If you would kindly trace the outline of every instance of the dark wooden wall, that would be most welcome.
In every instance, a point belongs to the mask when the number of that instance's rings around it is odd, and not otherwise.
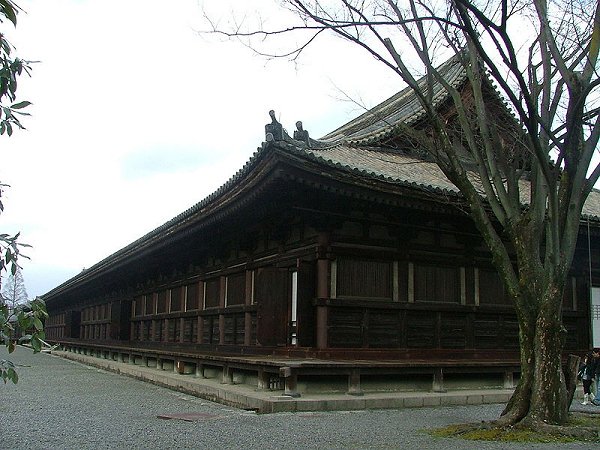
[[[514,351],[518,349],[518,326],[510,301],[483,245],[471,226],[465,226],[464,218],[409,210],[389,210],[383,206],[310,197],[306,201],[311,205],[328,204],[328,210],[297,209],[275,214],[276,220],[262,222],[234,234],[225,233],[203,253],[192,245],[184,259],[192,261],[187,270],[168,270],[138,282],[119,292],[91,294],[69,307],[52,311],[46,327],[50,339],[77,338],[89,341],[125,341],[137,346],[235,352],[251,353],[260,349],[386,349],[447,350],[452,352],[499,350]],[[577,253],[572,275],[565,291],[563,322],[568,331],[566,348],[573,351],[586,348],[589,343],[589,289],[582,250]],[[292,323],[291,290],[293,272],[297,278],[297,320]],[[198,251],[197,261],[190,255]]]

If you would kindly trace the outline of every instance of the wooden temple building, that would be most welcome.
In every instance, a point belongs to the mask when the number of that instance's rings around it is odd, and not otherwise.
[[[469,217],[461,209],[461,196],[430,158],[417,149],[394,145],[399,123],[410,126],[420,123],[423,113],[411,90],[406,89],[319,140],[312,140],[299,122],[291,138],[271,113],[272,122],[266,126],[266,140],[247,163],[221,188],[180,215],[43,295],[50,315],[45,327],[48,340],[71,351],[198,376],[220,376],[225,383],[254,379],[259,388],[277,390],[296,395],[318,383],[344,387],[351,394],[380,386],[416,387],[425,380],[430,389],[443,389],[462,376],[497,376],[499,386],[511,386],[519,368],[517,320],[484,243]],[[584,352],[592,343],[590,284],[600,287],[600,191],[593,191],[585,205],[578,245],[563,304],[563,323],[567,330],[566,352]],[[467,81],[461,65],[446,65],[446,79],[456,87]],[[440,108],[449,99],[439,95]]]

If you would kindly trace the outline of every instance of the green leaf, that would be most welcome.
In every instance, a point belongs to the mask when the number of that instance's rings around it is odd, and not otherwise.
[[[13,368],[15,368],[15,364],[12,361],[8,360],[0,360],[0,369]]]
[[[33,321],[31,317],[27,314],[22,311],[20,311],[17,315],[17,317],[18,323],[21,329],[25,330],[29,330],[33,325]]]
[[[12,368],[9,368],[7,372],[8,376],[8,378],[14,383],[12,384],[17,384],[18,382],[18,375],[16,371]]]
[[[35,354],[41,351],[42,345],[42,344],[38,337],[34,335],[31,340],[31,345]]]
[[[33,323],[34,326],[37,331],[39,331],[43,330],[43,324],[39,318],[35,317]]]
[[[16,16],[17,12],[14,6],[11,1],[5,0],[0,0],[0,10],[5,17],[12,22],[15,27],[17,23],[17,18]]]
[[[11,105],[10,108],[13,109],[21,109],[26,107],[32,104],[31,102],[27,101],[22,101]]]

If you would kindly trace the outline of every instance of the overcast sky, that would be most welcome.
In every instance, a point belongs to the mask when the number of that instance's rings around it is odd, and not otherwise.
[[[0,216],[0,232],[22,233],[22,241],[34,246],[25,253],[32,259],[23,261],[25,283],[30,297],[43,294],[170,219],[209,195],[241,168],[264,139],[264,125],[270,121],[268,111],[273,108],[282,124],[292,132],[295,122],[301,119],[312,137],[321,137],[362,112],[356,105],[342,100],[341,90],[371,107],[400,89],[398,80],[371,59],[337,39],[322,40],[295,64],[282,60],[268,62],[239,44],[201,36],[195,31],[207,28],[202,19],[202,4],[223,24],[232,8],[223,0],[205,1],[17,0],[26,13],[19,14],[17,28],[4,24],[1,30],[17,48],[19,57],[35,61],[32,79],[21,79],[17,98],[34,102],[23,122],[28,129],[0,139],[0,181],[10,185],[4,195],[5,212]],[[279,20],[275,1],[263,0],[263,18],[274,24]],[[250,1],[232,1],[241,18],[241,4],[251,16],[255,10]]]

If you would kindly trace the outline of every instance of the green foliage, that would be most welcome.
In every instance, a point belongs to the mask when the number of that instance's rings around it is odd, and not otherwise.
[[[0,0],[0,24],[4,21],[1,16],[3,16],[7,19],[12,22],[14,26],[16,26],[17,20],[17,12],[19,8],[15,3],[10,0]]]
[[[13,300],[10,306],[0,294],[0,344],[6,347],[9,353],[13,353],[17,344],[30,344],[35,353],[40,352],[45,339],[44,322],[48,315],[46,309],[45,302],[39,298],[24,304],[18,304]],[[29,115],[22,110],[29,106],[29,101],[16,101],[17,79],[24,73],[30,75],[30,69],[29,62],[13,56],[14,48],[0,30],[0,134],[12,135],[14,126],[23,129],[18,116]],[[0,232],[0,274],[6,270],[10,270],[11,275],[15,276],[19,270],[18,259],[23,256],[19,249],[30,246],[18,242],[19,233],[13,235]],[[8,21],[16,26],[19,7],[10,0],[0,0],[0,24],[4,25]],[[8,360],[0,360],[0,376],[5,383],[10,380],[14,383],[18,383],[18,376],[14,363]],[[0,183],[0,198],[5,185]],[[0,213],[5,209],[0,199]]]
[[[24,129],[18,117],[30,115],[22,110],[32,103],[28,101],[16,101],[16,93],[18,85],[17,80],[23,73],[30,75],[31,69],[30,62],[19,58],[13,55],[14,48],[6,38],[4,34],[0,32],[0,135],[6,134],[11,137],[14,127]],[[17,22],[17,14],[20,9],[16,4],[9,0],[0,0],[0,23],[4,24],[8,19],[15,27]]]
[[[48,315],[46,309],[45,302],[40,298],[36,298],[30,302],[11,308],[7,303],[0,303],[0,344],[5,346],[10,354],[15,350],[17,344],[30,344],[35,354],[40,352],[44,343],[45,336],[44,329],[44,322]],[[5,383],[9,380],[16,384],[18,380],[18,376],[13,363],[7,360],[0,360],[0,376]]]
[[[21,249],[31,247],[30,245],[18,242],[18,240],[20,233],[13,235],[4,233],[0,233],[0,273],[5,270],[10,270],[10,272],[13,276],[17,273],[18,267],[18,257],[28,257],[21,253]],[[1,199],[3,190],[6,185],[0,183],[0,213],[3,213],[4,207]]]

